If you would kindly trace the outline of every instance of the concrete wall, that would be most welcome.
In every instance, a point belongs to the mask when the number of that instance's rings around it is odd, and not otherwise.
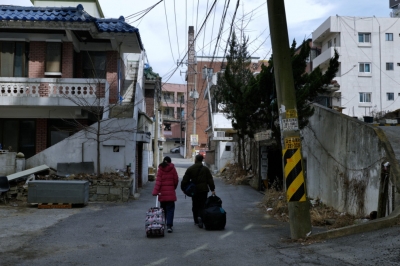
[[[2,150],[0,150],[0,176],[7,176],[7,175],[15,173],[16,169],[16,152],[6,152]]]
[[[135,142],[133,141],[135,122],[133,118],[116,119],[115,118],[101,123],[104,132],[108,131],[114,133],[110,135],[103,135],[101,139],[100,152],[101,167],[100,172],[112,172],[116,169],[122,169],[129,165],[135,166]],[[80,131],[74,135],[52,146],[40,153],[26,160],[26,165],[27,169],[44,164],[52,168],[57,169],[57,163],[61,162],[65,163],[80,162],[94,162],[95,170],[97,172],[97,146],[95,140],[95,135],[85,131]],[[119,147],[119,151],[114,150],[115,145]],[[122,130],[126,132],[116,132]],[[93,129],[96,124],[91,126]]]
[[[321,199],[323,203],[336,209],[354,214],[365,215],[377,210],[381,168],[383,162],[389,161],[392,165],[391,184],[399,184],[394,178],[400,174],[399,167],[392,148],[390,144],[381,130],[358,120],[321,106],[315,106],[315,113],[310,119],[310,124],[302,132],[303,139],[302,143],[304,164],[306,168],[306,180],[308,197]]]
[[[234,158],[235,153],[234,152],[236,145],[236,143],[234,142],[226,142],[220,141],[218,146],[218,152],[216,155],[217,165],[217,169],[215,170],[220,170],[228,163],[233,163],[235,156]],[[231,146],[230,151],[226,151],[226,146]]]

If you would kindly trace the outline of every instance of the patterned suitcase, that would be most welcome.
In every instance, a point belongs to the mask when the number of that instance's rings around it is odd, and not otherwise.
[[[158,204],[158,197],[157,195],[156,202],[156,207],[152,207],[147,211],[146,216],[145,224],[146,236],[149,237],[155,236],[159,236],[163,237],[164,236],[165,224],[165,216],[164,211]]]

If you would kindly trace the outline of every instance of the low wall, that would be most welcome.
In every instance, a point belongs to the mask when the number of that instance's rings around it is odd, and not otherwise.
[[[90,181],[89,188],[89,202],[99,202],[114,201],[126,202],[129,200],[132,190],[133,180],[134,179],[130,178],[125,180],[94,180]],[[10,187],[10,190],[6,194],[7,199],[15,199],[18,201],[27,201],[28,191],[27,187],[23,187],[22,185],[15,185]]]
[[[312,198],[318,198],[325,204],[338,210],[356,215],[366,215],[378,209],[378,201],[380,181],[381,163],[388,161],[391,165],[390,187],[400,183],[395,179],[400,175],[399,165],[395,157],[392,147],[382,131],[378,128],[319,105],[315,105],[315,113],[309,120],[309,125],[302,130],[302,148],[308,196]],[[397,202],[392,202],[390,207],[397,206]]]
[[[95,180],[91,182],[89,189],[89,201],[93,202],[100,201],[104,202],[105,201],[120,201],[124,202],[128,201],[131,194],[132,190],[133,179],[131,178],[127,180],[114,180],[110,181],[104,180]]]

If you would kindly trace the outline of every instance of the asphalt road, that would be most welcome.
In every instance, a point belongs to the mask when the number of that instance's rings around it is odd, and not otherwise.
[[[220,178],[215,178],[217,195],[223,199],[223,206],[227,213],[227,225],[224,231],[207,231],[194,226],[191,214],[191,199],[185,197],[179,189],[174,222],[174,232],[162,238],[146,238],[144,227],[145,212],[148,208],[155,205],[155,198],[150,194],[155,182],[148,182],[140,192],[140,197],[127,203],[91,203],[87,206],[79,209],[65,209],[58,210],[15,207],[0,207],[0,265],[158,265],[306,265],[400,265],[400,227],[395,227],[365,234],[351,236],[315,243],[291,242],[289,224],[279,222],[265,214],[264,209],[259,207],[263,195],[248,186],[226,185]],[[172,160],[176,165],[191,165],[190,161],[175,156]],[[186,168],[178,168],[178,172],[181,178]]]

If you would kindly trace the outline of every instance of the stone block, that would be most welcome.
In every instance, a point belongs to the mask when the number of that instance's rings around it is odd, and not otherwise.
[[[111,194],[107,195],[107,200],[110,201],[120,201],[121,199],[121,195],[116,195]]]
[[[90,186],[89,189],[89,194],[93,194],[97,193],[97,186]]]
[[[101,180],[102,181],[98,181],[98,184],[102,186],[111,186],[114,184],[112,182]]]
[[[110,194],[113,195],[121,195],[122,192],[122,188],[118,187],[110,187]]]
[[[107,201],[107,196],[109,195],[104,194],[106,195],[97,195],[97,200],[95,201]]]
[[[110,188],[109,186],[99,186],[97,187],[97,191],[96,193],[100,195],[105,195],[109,194]]]
[[[98,199],[97,195],[98,194],[89,194],[89,201],[97,201],[97,197]]]
[[[114,183],[115,181],[115,186],[118,187],[122,187],[124,188],[131,187],[131,186],[133,182],[134,181],[130,178],[131,179],[123,180],[115,180]]]
[[[130,189],[128,188],[123,188],[122,193],[122,201],[128,201],[128,200],[130,196]]]

